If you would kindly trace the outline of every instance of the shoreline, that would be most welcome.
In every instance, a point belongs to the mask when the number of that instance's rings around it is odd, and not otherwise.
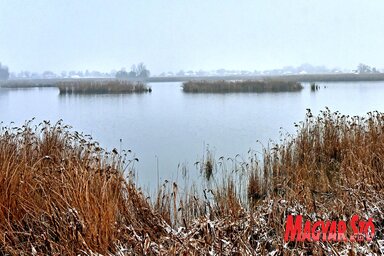
[[[315,82],[361,82],[384,81],[384,73],[363,74],[345,73],[341,73],[339,74],[327,74],[283,75],[266,75],[244,76],[239,75],[229,76],[197,76],[191,77],[187,76],[179,77],[181,76],[167,77],[150,77],[146,79],[127,79],[122,81],[134,82],[155,83],[176,82],[199,81],[203,80],[208,81],[220,81],[265,80],[279,80],[289,82],[300,82],[304,83]],[[46,87],[57,87],[57,84],[63,82],[70,82],[87,81],[91,82],[116,81],[121,79],[109,78],[55,78],[51,79],[12,79],[4,81],[0,81],[0,88],[23,88]]]

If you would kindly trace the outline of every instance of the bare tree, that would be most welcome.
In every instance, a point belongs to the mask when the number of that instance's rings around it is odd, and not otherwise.
[[[357,68],[358,73],[371,73],[372,71],[371,67],[365,64],[361,63],[360,63]]]
[[[150,72],[143,63],[139,63],[137,66],[136,71],[137,77],[146,78],[150,76]]]

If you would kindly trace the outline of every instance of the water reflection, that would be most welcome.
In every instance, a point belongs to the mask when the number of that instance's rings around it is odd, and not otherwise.
[[[197,176],[198,172],[192,164],[200,160],[208,144],[216,157],[233,157],[237,154],[245,156],[250,148],[259,151],[262,144],[267,145],[269,139],[279,140],[281,131],[291,133],[295,131],[293,123],[304,119],[306,108],[311,108],[315,115],[327,106],[333,111],[338,110],[344,114],[355,115],[362,115],[371,110],[384,111],[384,104],[382,100],[384,93],[384,83],[319,83],[321,89],[313,93],[307,84],[301,92],[289,93],[276,93],[192,94],[183,93],[179,83],[161,83],[151,84],[152,93],[125,95],[60,95],[58,89],[54,88],[10,90],[0,88],[0,120],[6,122],[15,121],[18,125],[35,116],[38,121],[45,120],[57,121],[61,118],[77,130],[89,134],[108,149],[123,148],[132,150],[140,160],[136,165],[141,183],[150,186],[157,184],[156,172],[158,167],[161,179],[174,179],[182,175],[178,171],[178,163],[188,166],[191,178]]]

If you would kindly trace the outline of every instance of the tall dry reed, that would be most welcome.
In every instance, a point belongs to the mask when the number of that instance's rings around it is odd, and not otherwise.
[[[297,124],[297,134],[284,139],[282,143],[270,146],[263,151],[261,160],[251,152],[250,158],[245,160],[238,156],[225,160],[223,156],[217,160],[209,151],[198,165],[206,186],[201,188],[195,184],[192,188],[182,187],[171,181],[166,181],[160,187],[156,198],[146,198],[130,177],[133,171],[131,167],[135,159],[114,150],[110,153],[102,150],[96,142],[60,123],[54,124],[45,123],[35,126],[29,123],[20,128],[2,127],[0,139],[0,254],[23,255],[91,255],[96,253],[126,255],[177,255],[184,254],[197,255],[213,253],[228,255],[285,255],[309,253],[316,255],[338,254],[379,253],[379,240],[384,240],[384,113],[372,112],[365,117],[345,116],[327,109],[316,117],[308,110],[305,121]],[[372,217],[377,230],[374,242],[357,244],[316,242],[310,243],[284,243],[283,238],[287,214],[301,214],[312,220],[347,220],[355,213],[365,218]]]
[[[135,234],[139,237],[156,237],[162,234],[158,226],[162,221],[153,211],[140,192],[131,181],[124,176],[123,167],[129,169],[130,159],[124,159],[113,153],[104,152],[97,143],[78,133],[69,132],[68,127],[59,123],[51,125],[47,122],[34,127],[28,124],[20,128],[3,127],[0,138],[0,254],[23,255],[74,255],[95,252],[101,253],[116,252],[118,244],[123,243],[129,251],[141,253],[142,247],[133,238]]]

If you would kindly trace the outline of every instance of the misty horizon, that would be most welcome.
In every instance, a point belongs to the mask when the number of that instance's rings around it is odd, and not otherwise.
[[[150,73],[151,76],[167,76],[171,75],[180,76],[192,76],[217,75],[227,75],[236,74],[251,75],[274,74],[301,74],[309,73],[307,74],[336,73],[344,72],[346,73],[357,72],[358,66],[351,69],[346,69],[338,67],[314,66],[308,63],[305,63],[298,66],[286,66],[278,68],[263,70],[228,69],[221,68],[209,70],[169,70],[154,74]],[[83,70],[63,70],[60,72],[56,72],[48,69],[38,72],[31,70],[19,70],[21,71],[10,70],[11,78],[15,76],[28,76],[48,74],[66,77],[68,76],[81,74],[81,76],[90,77],[95,74],[98,76],[109,75],[114,77],[117,72],[122,71],[129,71],[137,65],[133,64],[130,68],[123,67],[119,69],[114,68],[108,71],[92,70],[87,69]],[[370,68],[374,68],[374,71],[382,72],[384,70],[379,68],[366,66]],[[366,65],[361,63],[358,65]]]
[[[2,25],[0,29],[0,62],[8,66],[11,72],[30,71],[39,73],[49,70],[57,73],[74,70],[95,70],[103,72],[124,68],[129,69],[132,64],[144,62],[153,75],[169,71],[173,72],[195,70],[215,70],[219,69],[257,71],[280,69],[289,66],[296,67],[306,63],[316,66],[324,66],[330,69],[353,70],[360,62],[381,69],[384,53],[380,51],[384,41],[384,37],[378,33],[384,22],[380,11],[384,5],[382,1],[320,1],[242,1],[210,2],[200,1],[189,3],[173,1],[146,1],[146,3],[133,1],[54,1],[42,0],[31,2],[17,0],[0,2],[0,21]]]

